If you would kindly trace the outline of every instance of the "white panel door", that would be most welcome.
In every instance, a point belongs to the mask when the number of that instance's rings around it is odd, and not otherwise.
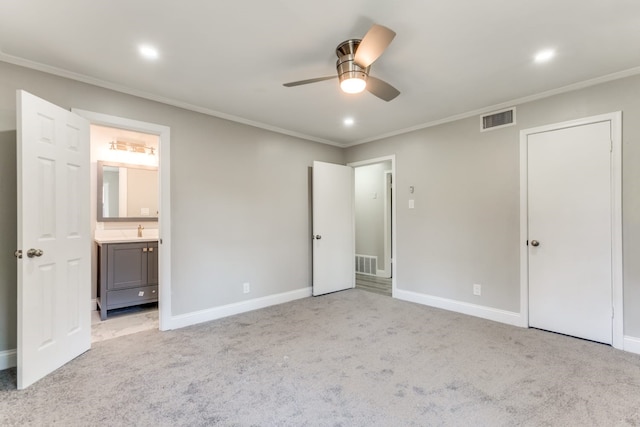
[[[611,174],[611,122],[606,121],[528,135],[528,190],[529,322],[530,326],[605,343],[612,343],[612,215]]]
[[[312,190],[313,218],[313,290],[314,296],[352,288],[355,286],[355,257],[354,198],[354,173],[351,167],[315,161],[313,165]]]
[[[17,92],[18,143],[17,151],[18,213],[18,247],[23,257],[18,259],[17,380],[19,390],[27,387],[90,348],[91,329],[90,308],[90,263],[91,249],[89,209],[89,123],[85,119],[23,91]]]

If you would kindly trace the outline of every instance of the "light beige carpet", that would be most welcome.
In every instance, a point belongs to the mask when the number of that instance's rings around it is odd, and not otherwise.
[[[171,332],[148,331],[96,343],[93,349],[24,391],[15,391],[15,370],[0,371],[0,425],[120,425],[316,426],[514,426],[585,426],[640,425],[640,357],[599,344],[532,329],[523,329],[405,302],[359,290],[351,290],[321,297],[309,298]]]

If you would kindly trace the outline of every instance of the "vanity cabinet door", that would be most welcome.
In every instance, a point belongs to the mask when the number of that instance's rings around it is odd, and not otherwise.
[[[147,285],[148,281],[148,256],[147,243],[125,243],[121,244],[114,244],[108,245],[108,252],[109,266],[107,289],[112,290],[123,289]],[[157,249],[155,252],[157,257]]]
[[[147,284],[152,285],[158,285],[158,242],[149,242],[148,245],[147,259],[148,263],[147,274]]]

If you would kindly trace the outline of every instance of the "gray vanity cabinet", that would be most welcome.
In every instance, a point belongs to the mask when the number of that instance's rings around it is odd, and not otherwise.
[[[158,244],[156,240],[146,242],[108,243],[98,243],[98,280],[97,301],[102,321],[106,319],[108,310],[153,302],[157,302],[158,290]]]
[[[158,277],[158,241],[154,242],[149,242],[148,247],[149,251],[147,257],[148,262],[147,277],[147,282],[151,284],[155,284],[157,286],[159,282]]]

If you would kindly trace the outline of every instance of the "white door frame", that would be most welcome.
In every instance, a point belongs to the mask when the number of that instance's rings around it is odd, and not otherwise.
[[[397,193],[396,186],[397,181],[396,176],[396,159],[395,155],[390,155],[372,159],[348,163],[347,166],[354,167],[364,166],[381,163],[387,161],[391,161],[392,187],[392,194],[391,209],[392,213],[391,228],[391,250],[392,256],[390,260],[391,261],[392,275],[392,297],[395,297],[396,293],[397,285],[396,281],[397,277],[398,267],[396,247],[396,232],[397,228],[396,221],[397,217],[396,208]]]
[[[393,271],[392,256],[390,235],[393,229],[391,225],[391,220],[395,215],[390,215],[389,211],[391,206],[390,201],[393,202],[393,173],[390,169],[383,172],[384,204],[384,216],[383,220],[384,224],[383,228],[384,238],[384,257],[385,269],[383,270],[384,278],[393,277]],[[391,179],[391,183],[389,183],[389,176]]]
[[[172,329],[171,320],[171,237],[170,216],[171,212],[170,205],[170,128],[166,126],[103,114],[74,108],[73,112],[89,120],[91,124],[118,128],[155,135],[159,136],[159,202],[160,214],[158,219],[159,235],[159,301],[158,305],[159,315],[159,329],[163,331]]]
[[[623,350],[624,342],[623,289],[622,253],[622,158],[621,154],[622,142],[622,113],[620,111],[611,113],[527,129],[521,130],[520,135],[520,297],[521,326],[529,327],[528,254],[527,240],[528,235],[528,135],[607,121],[611,121],[611,138],[612,144],[611,168],[612,248],[612,299],[614,315],[612,321],[612,346]]]

